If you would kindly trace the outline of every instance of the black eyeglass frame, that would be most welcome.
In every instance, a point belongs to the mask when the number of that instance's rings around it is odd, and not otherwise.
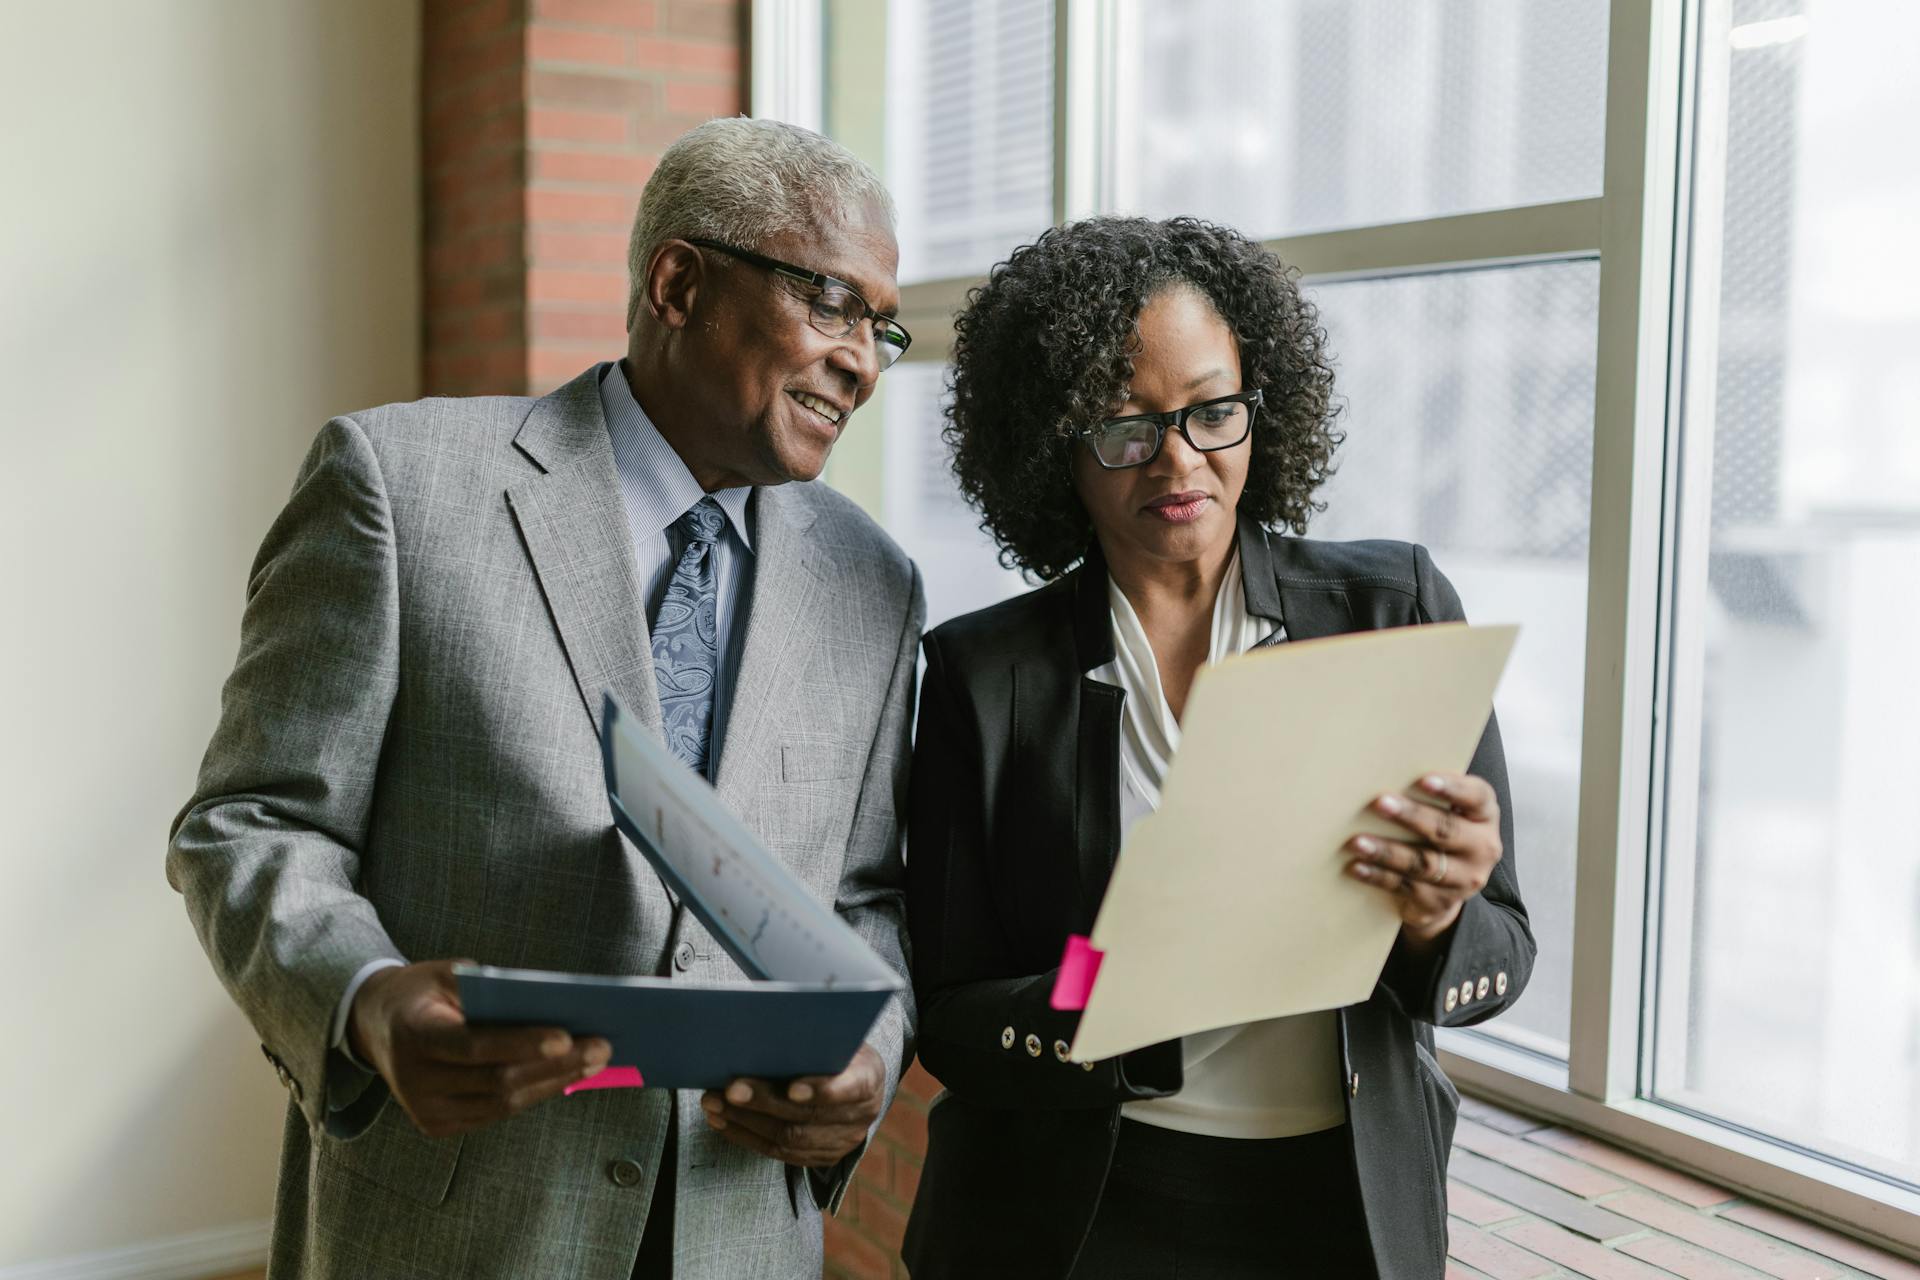
[[[883,324],[898,340],[891,343],[888,336],[876,331],[876,353],[890,345],[898,348],[891,359],[882,359],[881,369],[889,368],[904,356],[912,341],[911,335],[895,317],[878,312],[853,285],[841,279],[722,242],[704,238],[689,238],[687,242],[703,249],[710,249],[762,268],[782,277],[811,287],[823,293],[829,288],[843,289],[855,299],[865,311],[865,315],[852,321],[844,331],[836,334],[822,329],[814,321],[809,301],[809,324],[819,332],[836,339],[847,338],[864,323]]]
[[[1165,413],[1132,415],[1106,420],[1092,427],[1081,428],[1073,434],[1085,444],[1098,465],[1107,470],[1119,470],[1148,465],[1156,459],[1163,448],[1167,430],[1176,429],[1196,452],[1213,452],[1235,447],[1249,438],[1259,410],[1264,404],[1264,390],[1256,388],[1214,398]],[[1230,442],[1204,446],[1196,442],[1186,427],[1191,413],[1223,403],[1241,403],[1248,408],[1246,427],[1241,436]],[[1102,457],[1093,438],[1114,428],[1142,422],[1152,424],[1156,430],[1153,448],[1146,457],[1135,462],[1109,463]]]

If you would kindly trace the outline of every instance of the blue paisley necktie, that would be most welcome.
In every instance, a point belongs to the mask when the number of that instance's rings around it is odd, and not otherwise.
[[[674,754],[699,774],[707,775],[717,656],[717,581],[714,544],[725,528],[725,514],[712,497],[705,497],[681,516],[673,526],[685,543],[651,628],[651,647],[666,744]]]

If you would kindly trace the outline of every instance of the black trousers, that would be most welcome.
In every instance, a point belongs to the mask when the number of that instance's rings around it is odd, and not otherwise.
[[[1122,1119],[1113,1165],[1097,1213],[1073,1274],[1086,1280],[1237,1280],[1244,1278],[1299,1277],[1315,1280],[1369,1280],[1376,1276],[1345,1126],[1313,1134],[1270,1140],[1212,1138]]]

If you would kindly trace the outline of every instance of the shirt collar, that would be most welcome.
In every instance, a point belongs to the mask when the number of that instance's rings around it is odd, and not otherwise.
[[[620,485],[636,535],[669,530],[678,518],[707,495],[674,448],[661,434],[634,397],[624,370],[623,360],[602,366],[599,387],[602,407],[609,431]],[[717,501],[743,548],[753,550],[746,512],[752,489],[749,485],[717,490],[710,495]]]

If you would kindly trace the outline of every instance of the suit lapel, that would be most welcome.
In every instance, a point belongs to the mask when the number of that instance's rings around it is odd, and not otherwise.
[[[754,568],[745,635],[723,741],[719,743],[716,785],[721,797],[736,814],[755,811],[755,788],[765,782],[752,771],[751,764],[776,745],[783,726],[802,713],[797,677],[822,640],[826,619],[832,609],[816,564],[817,550],[808,542],[813,513],[789,486],[758,487],[753,494]]]
[[[612,691],[641,722],[658,731],[660,714],[631,530],[619,492],[612,446],[601,407],[596,367],[537,402],[516,437],[515,443],[544,473],[509,489],[506,494],[588,714],[598,732],[603,694]]]

